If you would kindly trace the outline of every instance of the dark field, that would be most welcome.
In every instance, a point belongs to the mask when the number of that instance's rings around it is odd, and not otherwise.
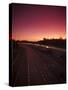
[[[58,48],[54,47],[56,45],[49,47],[51,46],[45,46],[48,44],[44,45],[44,44],[32,43],[19,42],[13,41],[11,44],[11,48],[10,46],[12,55],[11,58],[12,56],[12,62],[11,60],[10,65],[12,68],[11,70],[12,74],[10,78],[11,78],[11,83],[9,83],[13,86],[17,86],[38,85],[54,84],[57,84],[66,83],[66,55],[65,46],[63,47],[62,45],[61,49],[59,46]]]

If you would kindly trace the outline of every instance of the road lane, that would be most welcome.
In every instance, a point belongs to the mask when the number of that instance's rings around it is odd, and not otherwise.
[[[25,44],[19,43],[20,50],[19,48],[18,53],[15,60],[14,61],[14,65],[13,63],[14,67],[13,66],[14,70],[14,85],[35,85],[46,84],[65,83],[66,81],[66,64],[65,51],[52,49],[51,47],[51,49],[47,47],[47,49],[45,46],[45,48],[38,45],[29,44],[23,43]]]
[[[39,72],[41,72],[37,66],[38,63],[40,67],[41,62],[40,64],[40,57],[34,52],[32,48],[30,48],[27,46],[26,48],[27,52],[26,50],[27,54],[28,66],[29,71],[28,69],[29,73],[28,71],[28,85],[37,84],[42,84],[44,81],[44,79],[41,73]],[[38,61],[39,59],[39,63]]]
[[[64,58],[62,58],[60,57],[64,55],[64,57],[65,57],[65,53],[64,51],[59,52],[58,50],[58,52],[56,51],[57,52],[55,56],[55,52],[53,49],[53,51],[49,50],[51,51],[47,51],[50,49],[46,50],[45,51],[44,53],[42,49],[40,52],[40,48],[38,49],[39,48],[33,45],[26,45],[26,43],[24,47],[26,50],[27,59],[28,65],[28,85],[44,84],[59,83],[64,83],[65,81],[65,58]],[[59,55],[59,57],[56,56]]]

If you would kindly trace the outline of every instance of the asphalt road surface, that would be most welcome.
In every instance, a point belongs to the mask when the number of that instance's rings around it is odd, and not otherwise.
[[[37,85],[52,84],[56,84],[65,83],[66,81],[66,55],[65,57],[66,53],[64,49],[63,49],[52,47],[46,46],[35,44],[36,45],[32,44],[20,43],[18,44],[20,48],[19,49],[19,50],[15,52],[17,52],[15,58],[14,56],[13,65],[13,85],[16,86],[23,85],[21,86],[28,85]]]

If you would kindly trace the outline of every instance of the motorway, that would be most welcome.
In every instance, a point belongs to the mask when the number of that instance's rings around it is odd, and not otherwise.
[[[14,61],[13,60],[14,70],[14,79],[13,83],[14,81],[14,86],[17,85],[39,85],[43,84],[41,85],[48,84],[54,84],[65,83],[66,81],[66,53],[64,49],[57,48],[53,47],[46,46],[37,44],[34,45],[34,44],[19,43],[18,46],[19,44],[20,49],[19,49]],[[23,48],[24,50],[24,55],[23,52]]]

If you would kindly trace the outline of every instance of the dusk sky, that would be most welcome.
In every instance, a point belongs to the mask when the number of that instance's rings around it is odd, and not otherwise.
[[[32,41],[43,40],[41,39],[46,38],[50,39],[53,38],[57,38],[57,39],[61,37],[64,38],[66,38],[66,8],[61,6],[62,7],[54,6],[44,6],[46,5],[42,6],[38,5],[39,6],[35,5],[31,5],[19,4],[13,4],[12,11],[12,39],[19,40],[27,40]]]

